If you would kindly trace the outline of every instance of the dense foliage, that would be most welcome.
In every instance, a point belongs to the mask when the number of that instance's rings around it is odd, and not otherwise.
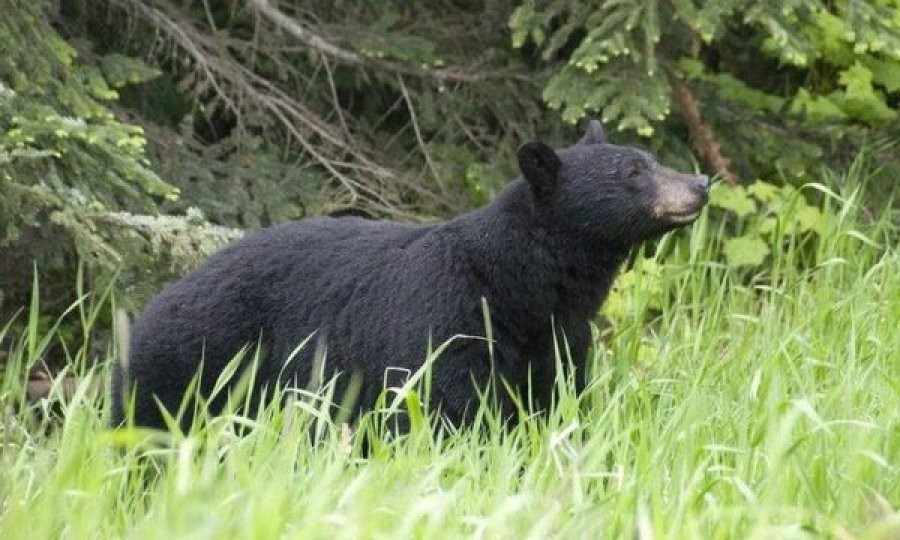
[[[563,118],[572,122],[591,112],[601,113],[607,122],[651,137],[676,110],[686,123],[698,152],[726,177],[752,179],[781,172],[804,181],[817,176],[816,162],[841,158],[857,149],[867,133],[896,124],[900,82],[900,3],[893,0],[805,0],[750,2],[735,1],[635,0],[590,3],[575,1],[525,2],[511,17],[514,46],[521,47],[531,42],[555,68],[543,94],[550,106],[561,111]],[[703,119],[719,137],[721,151],[691,110],[696,99],[702,104]]]
[[[648,145],[670,165],[716,173],[724,180],[714,195],[712,214],[730,239],[720,257],[732,265],[760,268],[772,263],[784,235],[800,234],[816,241],[822,193],[843,188],[827,184],[822,165],[844,167],[865,147],[871,164],[895,172],[900,53],[900,11],[895,0],[720,2],[626,0],[605,2],[464,0],[442,2],[251,0],[4,1],[0,28],[0,72],[0,315],[8,315],[26,302],[35,260],[57,308],[69,301],[79,260],[85,261],[90,283],[118,270],[124,303],[137,307],[148,293],[241,231],[338,209],[409,220],[451,215],[487,201],[515,172],[516,145],[535,137],[562,144],[575,136],[574,121],[602,114],[615,141]],[[786,204],[806,208],[796,227],[777,220]],[[880,192],[892,191],[891,174],[884,174]]]
[[[47,22],[47,14],[30,3],[14,3],[0,22],[0,50],[19,52],[0,56],[0,315],[21,306],[22,294],[28,292],[34,260],[49,277],[44,282],[58,292],[72,289],[79,258],[94,270],[114,270],[124,265],[134,269],[154,265],[162,257],[159,247],[183,263],[221,245],[221,241],[237,233],[208,226],[196,212],[183,218],[152,218],[161,202],[178,199],[179,189],[164,181],[153,169],[144,151],[146,141],[143,128],[118,120],[108,105],[118,98],[117,87],[143,83],[159,74],[137,60],[115,53],[100,57],[90,56],[86,62]],[[69,302],[71,294],[56,293],[54,302]]]

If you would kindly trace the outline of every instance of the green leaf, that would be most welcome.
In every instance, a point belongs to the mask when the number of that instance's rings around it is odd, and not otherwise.
[[[873,75],[871,71],[857,61],[854,65],[840,73],[838,82],[846,88],[844,95],[844,109],[853,116],[871,123],[881,124],[895,119],[897,113],[887,105],[883,96],[880,92],[876,92],[872,85]]]
[[[728,210],[736,214],[740,217],[744,217],[756,211],[756,204],[752,198],[748,196],[747,191],[742,186],[729,186],[718,184],[711,189],[709,204],[721,208]]]
[[[757,181],[747,187],[747,192],[761,202],[766,203],[776,199],[779,195],[780,191],[779,187],[769,183],[761,181]]]
[[[778,219],[770,216],[763,219],[760,223],[757,228],[757,232],[760,234],[765,235],[771,234],[776,228],[778,223]]]
[[[847,116],[843,109],[834,101],[825,96],[813,96],[809,91],[804,88],[800,88],[791,103],[790,108],[791,113],[797,115],[803,115],[813,122],[836,121],[844,120]]]
[[[808,205],[804,205],[797,213],[797,222],[799,225],[801,231],[814,231],[821,234],[824,228],[824,219],[820,210],[816,207]]]
[[[758,266],[763,263],[766,257],[770,252],[770,248],[763,240],[756,236],[742,236],[729,239],[725,241],[724,251],[728,264],[735,267],[748,266]]]
[[[850,23],[826,9],[818,9],[810,21],[814,23],[814,30],[817,53],[831,62],[838,65],[847,65],[852,61],[853,55],[849,43],[855,39]]]
[[[536,26],[535,21],[536,16],[533,3],[531,2],[526,2],[514,10],[509,20],[508,25],[512,32],[512,43],[514,48],[521,48],[525,43],[532,29]]]
[[[697,78],[703,75],[705,69],[703,63],[695,58],[688,57],[684,57],[678,60],[678,68],[683,74],[689,78]]]
[[[852,66],[841,72],[839,76],[839,82],[846,87],[847,96],[864,96],[872,93],[872,72],[860,63],[858,62]]]
[[[870,57],[868,57],[863,60],[864,65],[871,71],[873,80],[882,86],[889,92],[895,92],[900,91],[900,61],[894,60],[887,60],[885,61]]]
[[[603,305],[603,313],[612,319],[618,319],[624,316],[626,309],[626,303],[622,293],[618,287],[614,287],[610,292],[606,300]]]

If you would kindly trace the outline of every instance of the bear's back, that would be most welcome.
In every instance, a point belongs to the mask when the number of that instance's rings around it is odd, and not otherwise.
[[[135,330],[140,331],[141,324],[162,317],[180,319],[182,311],[187,317],[212,317],[231,306],[244,313],[244,319],[256,325],[265,314],[273,315],[296,301],[304,301],[306,297],[321,296],[330,288],[347,286],[340,282],[364,275],[366,267],[381,268],[393,253],[404,248],[431,231],[434,227],[350,217],[338,218],[314,218],[264,229],[224,248],[212,256],[202,265],[168,287],[149,303]],[[198,319],[184,319],[184,323],[192,323]]]

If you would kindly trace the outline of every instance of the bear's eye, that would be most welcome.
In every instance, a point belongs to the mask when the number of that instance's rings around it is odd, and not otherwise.
[[[635,179],[639,177],[643,174],[646,168],[645,164],[641,161],[634,161],[629,164],[628,169],[627,177],[630,179]]]

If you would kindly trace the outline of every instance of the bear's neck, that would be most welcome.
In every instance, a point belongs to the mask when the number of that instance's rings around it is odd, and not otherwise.
[[[444,227],[458,242],[458,249],[464,251],[475,274],[481,282],[492,311],[510,319],[506,323],[527,328],[549,328],[550,317],[562,323],[580,323],[588,321],[596,315],[629,251],[629,246],[613,245],[582,235],[576,235],[555,224],[543,222],[528,185],[520,178],[514,182],[490,205],[450,221]]]

